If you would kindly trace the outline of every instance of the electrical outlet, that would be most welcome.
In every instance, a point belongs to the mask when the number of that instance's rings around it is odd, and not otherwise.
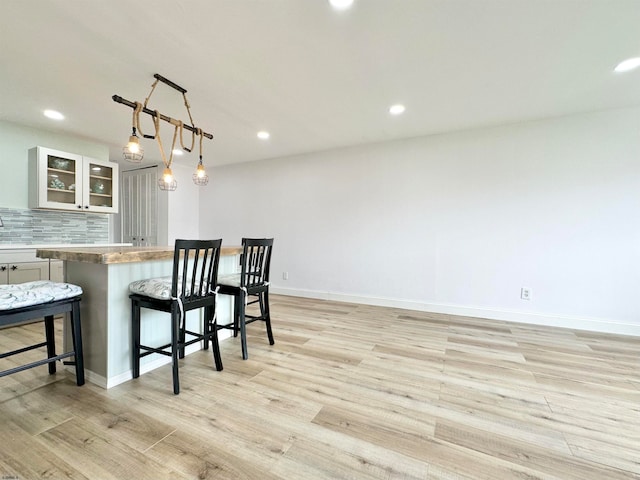
[[[288,272],[284,271],[282,276],[283,280],[288,280],[289,276]]]
[[[532,298],[532,289],[527,287],[522,287],[521,290],[521,299],[524,300],[531,300]]]

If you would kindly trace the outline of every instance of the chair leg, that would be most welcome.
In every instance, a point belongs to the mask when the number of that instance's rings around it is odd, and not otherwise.
[[[71,313],[71,321],[72,339],[75,355],[75,364],[77,385],[80,386],[84,385],[85,381],[83,348],[80,309],[80,301],[78,300],[73,302]]]
[[[171,353],[172,359],[173,381],[173,390],[175,395],[179,394],[180,389],[178,371],[178,361],[181,349],[179,342],[179,338],[182,336],[180,324],[181,318],[180,312],[176,305],[172,305],[171,312],[171,321],[172,325],[171,340]]]
[[[270,311],[269,304],[268,291],[265,291],[261,296],[262,301],[261,304],[261,308],[264,303],[264,311],[261,313],[264,318],[266,325],[267,332],[270,345],[274,345],[274,340],[271,326]]]
[[[212,333],[211,339],[213,355],[216,368],[217,371],[222,371],[223,367],[220,350],[217,332],[217,322],[214,320],[211,331]]]
[[[53,316],[46,316],[44,320],[45,328],[45,333],[47,348],[47,357],[52,358],[56,356],[55,347],[55,337],[53,321]],[[56,364],[57,363],[53,362],[48,363],[48,368],[49,374],[56,374]]]
[[[258,297],[260,309],[260,316],[264,318],[265,316],[265,304],[263,292],[259,292],[261,293],[258,293]]]
[[[140,307],[135,300],[132,299],[132,311],[131,315],[132,321],[132,374],[133,378],[138,378],[140,374]]]
[[[203,350],[208,350],[209,346],[209,341],[211,330],[211,321],[213,314],[211,313],[212,307],[205,307],[204,310],[203,334]]]
[[[241,294],[239,294],[234,296],[234,311],[233,315],[234,327],[233,329],[234,337],[237,337],[239,329],[239,325],[240,305],[240,300]]]
[[[178,324],[178,328],[179,336],[178,340],[179,350],[179,358],[182,359],[185,357],[185,348],[184,344],[186,340],[186,312],[184,312],[184,316],[179,319]]]
[[[244,360],[248,359],[247,343],[246,336],[245,309],[246,295],[244,291],[241,291],[237,297],[238,299],[238,311],[237,320],[239,323],[241,339],[242,352],[242,356]]]
[[[203,337],[204,345],[203,349],[207,350],[211,341],[213,357],[217,371],[223,370],[223,368],[220,351],[217,333],[218,330],[217,325],[217,321],[214,320],[215,314],[215,306],[209,306],[204,309],[205,320],[204,318],[204,332]]]

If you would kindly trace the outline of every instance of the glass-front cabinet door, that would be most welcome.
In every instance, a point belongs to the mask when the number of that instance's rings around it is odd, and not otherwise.
[[[47,155],[47,183],[46,202],[66,204],[71,208],[76,208],[78,201],[79,172],[81,168],[82,161],[82,157],[74,155],[68,155],[64,157],[52,155]]]
[[[35,164],[36,178],[31,178],[36,186],[36,208],[50,208],[70,210],[81,210],[82,199],[81,195],[82,187],[82,166],[83,160],[82,156],[45,148],[37,147],[37,158],[30,160]]]
[[[83,204],[86,209],[96,212],[110,213],[117,212],[118,204],[118,181],[117,164],[110,162],[105,162],[84,157],[84,160],[83,181],[85,188],[84,193]]]

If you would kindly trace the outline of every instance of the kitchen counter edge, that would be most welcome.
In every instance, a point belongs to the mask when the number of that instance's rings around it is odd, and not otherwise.
[[[40,258],[45,258],[76,262],[100,264],[111,264],[128,263],[172,259],[174,254],[174,246],[168,246],[140,247],[133,246],[95,246],[91,247],[40,248],[36,250],[36,256]],[[221,256],[237,255],[242,253],[242,246],[223,246],[221,249]]]

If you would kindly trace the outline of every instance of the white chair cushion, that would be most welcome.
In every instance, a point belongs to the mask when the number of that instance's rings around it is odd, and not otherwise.
[[[239,288],[241,283],[241,273],[236,273],[234,274],[224,274],[218,276],[218,284],[228,286],[235,287]],[[263,282],[257,285],[269,285],[269,282]]]
[[[76,285],[65,283],[45,281],[35,281],[18,284],[4,285],[0,285],[0,310],[9,310],[56,301],[77,296],[82,294],[82,288]]]
[[[171,293],[172,279],[171,275],[166,277],[162,277],[140,280],[130,283],[129,288],[130,293],[142,295],[157,299],[166,300],[171,299]]]
[[[135,281],[129,285],[129,293],[142,295],[162,300],[170,300],[171,298],[172,276],[167,276],[165,277],[160,277]],[[191,280],[187,278],[187,287],[188,289],[184,296],[190,296]],[[180,290],[182,282],[181,278],[178,278],[178,290]],[[197,282],[194,288],[199,289],[199,285]],[[181,296],[179,291],[177,296]]]

